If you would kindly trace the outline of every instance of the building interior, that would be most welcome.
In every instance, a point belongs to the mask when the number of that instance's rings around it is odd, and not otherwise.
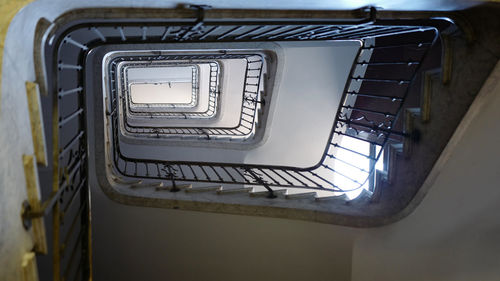
[[[500,4],[497,0],[349,1],[226,1],[183,2],[165,1],[119,1],[5,0],[0,2],[0,165],[0,280],[46,281],[171,280],[199,281],[218,280],[330,280],[341,281],[500,280],[500,126],[495,122],[500,120]]]

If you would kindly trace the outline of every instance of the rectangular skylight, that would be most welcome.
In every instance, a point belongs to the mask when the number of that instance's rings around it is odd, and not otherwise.
[[[183,104],[190,103],[192,98],[192,82],[156,82],[154,83],[134,83],[130,85],[131,99],[133,103],[146,104],[154,103],[155,104]]]
[[[193,75],[196,75],[193,71],[193,66],[174,66],[170,67],[147,67],[133,68],[129,69],[127,74],[129,83],[130,96],[133,103],[144,104],[188,104],[192,102],[193,94]]]

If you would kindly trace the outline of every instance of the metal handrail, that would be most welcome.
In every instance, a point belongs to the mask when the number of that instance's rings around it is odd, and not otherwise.
[[[322,159],[315,166],[307,168],[261,165],[251,165],[235,163],[223,163],[176,161],[163,161],[143,159],[135,159],[124,157],[120,152],[116,137],[113,138],[113,156],[116,169],[124,176],[142,178],[151,178],[208,182],[251,184],[260,184],[265,183],[269,186],[297,187],[345,192],[346,188],[340,188],[324,176],[326,171],[330,171],[333,166],[325,162],[327,155],[333,155],[331,151],[341,150],[350,151],[339,143],[339,139],[351,137],[363,140],[372,145],[383,147],[392,135],[392,128],[407,94],[407,82],[405,93],[402,98],[398,96],[396,111],[390,113],[371,108],[363,108],[358,105],[346,103],[346,96],[357,92],[349,89],[351,83],[389,83],[383,79],[353,79],[354,63],[348,83],[342,99],[342,105],[335,116],[335,123],[330,135],[330,141],[326,147]],[[308,23],[302,22],[295,24],[291,22],[284,23],[276,22],[265,23],[259,22],[238,23],[226,22],[199,23],[197,29],[193,31],[192,26],[181,23],[168,23],[163,31],[152,35],[141,32],[141,42],[144,37],[151,42],[190,42],[213,41],[221,42],[232,41],[275,41],[363,39],[365,43],[363,49],[412,44],[411,39],[395,44],[382,40],[374,47],[373,42],[375,38],[382,39],[392,36],[400,36],[405,39],[404,34],[428,34],[426,38],[413,45],[427,44],[423,47],[427,49],[437,36],[436,28],[405,25],[399,20],[397,26],[391,26],[386,22],[382,25],[377,25],[374,21],[366,20],[350,23]],[[58,44],[70,44],[79,48],[82,53],[94,46],[121,41],[135,42],[139,35],[125,34],[125,28],[99,30],[100,26],[113,26],[109,23],[95,22],[88,24],[83,23],[69,31]],[[338,121],[341,115],[343,119],[352,116],[357,111],[364,112],[368,119],[376,120],[370,114],[375,113],[384,117],[383,124],[388,130],[377,130],[373,126],[367,131],[362,130],[353,123],[346,124]],[[82,43],[74,39],[79,34],[87,32],[89,24],[96,35],[88,42]],[[113,125],[112,135],[117,136],[117,109],[108,113]],[[128,23],[127,26],[146,26],[150,24],[158,30],[159,24],[144,23]],[[367,180],[356,181],[354,189],[360,189]],[[375,160],[381,155],[382,148],[376,156],[363,155],[368,159]],[[376,161],[370,161],[370,177],[373,173],[373,167]],[[150,172],[153,167],[158,171],[154,177]],[[64,93],[72,89],[60,89]],[[358,99],[363,97],[353,94]],[[414,77],[404,81],[412,81]]]
[[[120,71],[117,71],[115,61],[126,59],[129,61],[137,60],[141,61],[146,60],[151,60],[151,63],[146,63],[143,65],[152,66],[158,66],[169,65],[161,62],[154,62],[158,57],[151,56],[139,57],[118,57],[110,62],[109,75],[114,77],[115,84],[109,86],[112,86],[114,90],[119,91],[115,98],[119,98],[128,106],[126,107],[127,117],[142,116],[150,117],[155,116],[169,118],[189,119],[190,118],[211,118],[216,114],[218,105],[217,105],[219,98],[219,64],[216,62],[202,62],[210,65],[210,78],[215,80],[209,84],[209,102],[208,109],[203,112],[189,111],[180,111],[170,112],[167,110],[163,110],[160,108],[155,108],[154,111],[138,111],[133,109],[130,97],[128,82],[128,78],[125,72],[125,68],[120,68]],[[198,95],[198,85],[196,85],[196,95]],[[170,59],[162,56],[161,59]],[[125,94],[121,95],[122,91]],[[173,108],[177,106],[172,106]]]
[[[55,93],[48,109],[53,115],[53,151],[55,155],[51,164],[53,168],[53,194],[42,206],[43,215],[47,215],[46,211],[52,207],[53,239],[52,253],[54,262],[53,273],[55,279],[77,279],[80,273],[85,280],[90,274],[89,247],[90,233],[89,206],[87,159],[88,154],[86,121],[87,113],[85,109],[87,87],[83,73],[86,55],[92,48],[108,44],[145,43],[283,41],[359,39],[381,37],[387,32],[396,29],[383,28],[391,25],[403,27],[397,31],[417,32],[424,21],[389,20],[376,22],[374,17],[365,17],[366,13],[359,13],[358,18],[345,20],[331,19],[337,13],[322,12],[323,20],[311,19],[262,19],[263,13],[251,13],[257,19],[237,21],[192,19],[192,14],[173,12],[168,15],[185,19],[171,20],[163,14],[154,13],[157,9],[141,14],[143,18],[138,21],[125,18],[117,18],[118,13],[111,13],[100,8],[91,12],[102,14],[108,13],[113,20],[83,19],[73,20],[86,14],[82,10],[69,13],[55,21],[44,45],[46,58],[47,92]],[[265,186],[272,198],[273,192],[272,186],[302,187],[312,189],[331,190],[329,182],[319,170],[330,166],[322,160],[332,157],[335,149],[344,149],[328,143],[320,163],[311,169],[298,169],[292,167],[218,163],[169,162],[165,161],[132,159],[119,159],[120,155],[113,150],[120,148],[115,144],[116,138],[112,142],[112,163],[128,177],[153,178],[153,168],[158,169],[156,178],[177,181],[184,179],[203,182],[238,183]],[[370,110],[383,117],[382,121],[370,112],[360,122],[367,120],[380,124],[387,128],[393,128],[394,122],[401,111],[401,107],[387,115],[383,111],[354,104],[344,104],[334,117],[346,120],[358,118],[351,113],[357,110]],[[353,91],[348,94],[348,84],[342,100],[349,95],[362,99],[362,93],[382,96],[388,93]],[[63,218],[72,225],[80,220],[82,229],[78,231],[71,228],[65,233],[61,228]],[[358,128],[351,122],[342,129],[332,128],[332,136],[336,132],[350,134],[348,127]],[[79,233],[72,245],[60,245],[60,235],[65,242],[74,233]],[[75,259],[77,244],[81,245],[81,259]],[[428,48],[432,40],[421,41],[424,51]],[[390,138],[394,131],[384,132],[385,141]],[[404,102],[407,92],[399,97],[396,102]],[[369,176],[373,174],[372,164],[365,172]],[[112,130],[115,135],[118,129],[116,123],[112,123]],[[79,206],[76,215],[69,211],[75,206]],[[39,217],[42,213],[35,210],[31,215]],[[251,17],[244,10],[237,15]],[[339,12],[352,18],[353,12]],[[116,116],[116,110],[109,110],[109,116]],[[377,159],[380,154],[373,156],[369,155],[367,159]],[[374,48],[394,45],[383,43]],[[410,44],[415,47],[419,44],[405,42],[400,45]],[[372,44],[367,44],[363,50],[372,48]],[[65,266],[61,265],[65,258],[69,258]],[[148,167],[136,168],[144,163]],[[278,15],[290,15],[277,11]],[[359,132],[355,136],[366,137]],[[305,15],[299,12],[294,15]],[[378,141],[382,146],[385,142]],[[144,170],[150,172],[142,174]]]
[[[159,137],[165,135],[189,135],[202,136],[208,139],[217,136],[244,137],[248,137],[254,133],[255,129],[255,124],[258,118],[257,113],[264,103],[261,97],[259,89],[263,64],[263,59],[260,55],[252,54],[227,55],[215,55],[210,59],[245,59],[247,63],[245,74],[244,87],[242,94],[242,101],[240,119],[238,125],[231,127],[207,127],[203,128],[197,127],[139,126],[131,125],[128,121],[128,115],[123,114],[123,118],[126,132],[135,135]],[[165,114],[179,118],[203,118],[205,113],[189,112],[167,112],[169,113],[143,114],[145,116],[151,117]],[[115,82],[110,81],[110,102],[116,101],[122,91],[117,85],[118,77],[111,76]],[[214,98],[217,97],[218,91],[217,75],[214,80],[210,80],[215,84],[210,86],[211,92],[215,93]],[[116,73],[115,69],[117,64],[112,61],[109,73]],[[127,113],[126,101],[122,101],[122,110]],[[184,56],[184,59],[197,59],[197,55]],[[216,102],[207,111],[215,111]],[[146,57],[140,59],[152,59],[152,57]],[[176,55],[171,59],[179,59]],[[162,55],[162,59],[169,58]],[[122,85],[127,82],[121,80]]]
[[[378,155],[365,155],[342,146],[340,139],[348,137],[363,141],[375,146],[384,147],[391,135],[408,137],[410,133],[393,130],[393,125],[400,111],[408,93],[408,85],[413,81],[418,68],[412,69],[411,79],[404,82],[406,89],[404,96],[393,96],[391,101],[397,103],[397,110],[393,113],[366,109],[364,113],[381,114],[385,116],[384,121],[374,122],[364,114],[362,118],[352,119],[352,110],[362,110],[362,108],[348,105],[347,96],[357,96],[357,92],[350,90],[351,81],[361,82],[382,83],[402,81],[401,79],[366,79],[352,75],[358,65],[357,58],[353,65],[341,103],[345,106],[339,106],[330,138],[321,161],[313,167],[305,168],[289,167],[266,165],[255,165],[199,162],[177,161],[164,161],[140,159],[134,159],[124,156],[120,150],[115,134],[114,139],[114,166],[120,174],[128,177],[151,178],[175,181],[189,181],[233,184],[264,185],[273,196],[272,187],[285,187],[302,188],[346,193],[363,187],[374,173],[374,166],[384,149],[380,149]],[[331,162],[335,153],[339,149],[355,154],[370,160],[369,172],[363,180],[354,179],[336,170]],[[346,188],[341,187],[328,177],[328,173],[333,173],[351,182],[356,187]],[[435,34],[432,43],[437,36],[437,31],[431,28],[426,30]],[[390,94],[380,95],[380,100],[385,100]],[[117,119],[111,116],[111,121],[116,125]],[[370,98],[377,98],[378,93],[374,93]],[[394,65],[398,65],[402,62],[395,62]],[[112,133],[117,133],[115,128]],[[358,97],[364,97],[361,93]]]

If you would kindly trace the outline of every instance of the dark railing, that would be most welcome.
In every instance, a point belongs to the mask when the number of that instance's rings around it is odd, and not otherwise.
[[[86,54],[95,47],[111,44],[142,43],[223,42],[331,40],[364,39],[364,45],[353,68],[342,99],[342,103],[337,113],[332,113],[335,122],[323,155],[317,165],[309,168],[231,163],[189,162],[165,161],[127,158],[122,155],[117,139],[118,131],[117,111],[108,111],[113,141],[109,145],[116,172],[125,177],[140,178],[151,178],[173,181],[188,181],[247,184],[265,186],[272,198],[274,187],[293,187],[344,192],[362,187],[373,173],[375,163],[380,156],[386,143],[393,137],[407,137],[406,133],[394,129],[394,125],[408,93],[408,86],[413,81],[421,61],[438,34],[434,28],[414,26],[416,21],[394,20],[376,21],[372,18],[338,21],[301,20],[259,21],[243,20],[239,22],[196,19],[175,22],[159,19],[142,19],[138,21],[124,18],[111,21],[101,21],[97,19],[81,19],[54,25],[43,43],[46,59],[45,71],[48,93],[54,93],[47,109],[53,114],[52,133],[54,159],[50,163],[53,168],[53,185],[48,187],[53,193],[40,212],[27,213],[26,219],[47,215],[51,209],[53,229],[52,247],[54,280],[71,280],[88,279],[90,275],[90,232],[88,174],[88,153],[86,119],[86,94],[89,89],[85,83],[84,69]],[[364,154],[342,145],[342,139],[356,139],[380,148],[373,153]],[[384,73],[382,62],[395,69],[408,63],[409,77],[391,77],[377,76]],[[350,165],[364,174],[365,180],[352,179],[338,170],[341,165]],[[369,168],[360,167],[339,156],[338,151],[344,151],[352,156],[370,160]],[[352,187],[336,186],[332,174],[353,183]],[[392,108],[379,107],[366,99],[389,102]],[[358,76],[355,70],[366,66],[366,73]]]
[[[150,110],[138,110],[131,104],[129,84],[126,72],[128,68],[128,64],[120,63],[118,67],[116,62],[124,60],[132,62],[137,62],[133,59],[141,61],[151,59],[153,57],[120,57],[113,60],[109,69],[109,75],[113,75],[112,91],[117,91],[117,95],[113,98],[120,98],[125,108],[127,113],[125,117],[160,117],[165,118],[188,119],[195,118],[197,119],[214,117],[217,111],[217,106],[219,98],[219,64],[216,62],[199,62],[203,64],[208,64],[210,68],[209,77],[210,80],[208,98],[208,107],[204,112],[188,111],[171,111],[179,106],[172,104],[168,105],[164,104],[154,104]],[[150,61],[151,62],[139,64],[139,66],[148,67],[161,67],[171,65],[167,63]],[[196,84],[196,94],[198,97],[199,93],[198,84]],[[190,106],[182,109],[186,110],[194,106]]]
[[[305,188],[341,192],[345,192],[362,188],[374,173],[374,166],[380,156],[387,141],[394,137],[405,137],[404,133],[392,129],[408,91],[408,85],[413,79],[417,69],[411,64],[405,77],[382,77],[385,72],[372,70],[380,66],[376,60],[362,61],[365,51],[377,53],[380,48],[405,48],[409,44],[412,48],[427,49],[437,36],[437,29],[417,26],[379,26],[369,23],[356,26],[326,25],[261,25],[235,26],[228,23],[221,23],[191,33],[190,27],[174,26],[164,27],[152,25],[145,30],[151,40],[157,39],[161,42],[184,41],[221,41],[228,40],[235,41],[302,40],[363,39],[364,46],[352,68],[350,77],[337,114],[333,116],[335,123],[330,135],[330,140],[326,147],[322,158],[314,167],[304,168],[233,163],[185,162],[127,158],[121,153],[118,140],[118,112],[112,109],[109,115],[112,126],[112,137],[113,161],[117,172],[126,177],[164,179],[175,181],[190,181],[264,185],[272,193],[271,186]],[[135,30],[129,26],[116,28],[104,23],[100,26],[94,23],[89,36],[87,27],[76,29],[66,36],[61,48],[68,44],[85,47],[120,39],[116,34],[121,30],[123,34]],[[342,139],[358,140],[379,148],[377,153],[364,154],[343,145]],[[339,150],[351,154],[351,158],[360,157],[369,160],[370,167],[361,167],[337,156]],[[186,131],[194,135],[202,133],[209,138],[211,134],[229,134],[221,129],[199,128],[190,128]],[[336,168],[343,165],[350,166],[366,175],[359,178],[353,178]],[[385,91],[391,87],[402,88],[402,95],[394,95],[392,91]],[[384,106],[378,107],[390,98],[391,112]],[[363,105],[362,101],[370,98],[378,101]],[[255,99],[244,97],[250,104],[258,104]],[[396,67],[407,61],[394,61],[392,67]],[[84,33],[88,35],[86,43],[80,43]],[[366,67],[364,75],[358,75],[358,70]],[[111,99],[111,106],[116,107],[116,99]],[[137,37],[129,34],[126,38],[132,39]],[[342,187],[336,182],[342,180]],[[377,58],[372,53],[370,57]],[[79,51],[86,51],[80,47]],[[173,129],[171,133],[178,132]]]
[[[158,138],[165,136],[200,136],[207,139],[220,136],[241,137],[249,137],[255,132],[255,124],[258,118],[257,113],[263,104],[259,90],[260,81],[262,76],[263,60],[262,55],[252,54],[226,54],[224,55],[185,55],[181,56],[175,55],[171,56],[130,58],[128,60],[134,59],[147,60],[186,60],[193,61],[205,59],[221,60],[222,59],[242,59],[246,60],[246,68],[240,118],[238,125],[233,127],[179,127],[157,126],[135,126],[128,122],[130,115],[123,114],[125,128],[126,132],[133,135],[150,136]],[[109,85],[110,89],[110,101],[114,102],[120,97],[119,95],[127,86],[126,80],[119,78],[125,76],[122,69],[121,74],[117,75],[117,62],[111,60],[109,69],[110,77]],[[162,116],[174,117],[180,119],[203,118],[211,115],[216,109],[217,102],[209,102],[209,107],[207,111],[203,113],[193,112],[163,112],[147,113],[141,112],[141,116],[152,117]],[[219,91],[218,82],[218,65],[210,63],[211,67],[210,84],[211,98],[216,99]],[[123,112],[128,112],[127,103],[125,99],[126,94],[122,94],[122,107]],[[112,103],[112,112],[114,112],[118,104]],[[117,82],[121,82],[121,87]],[[118,58],[119,61],[124,58]],[[137,112],[132,115],[136,116]]]
[[[353,66],[350,77],[337,114],[331,117],[336,119],[330,135],[330,140],[320,161],[314,167],[304,168],[234,163],[186,162],[126,158],[120,151],[118,139],[118,114],[116,110],[109,111],[112,127],[112,137],[113,161],[115,168],[122,176],[140,178],[168,179],[174,181],[191,181],[264,185],[272,195],[271,186],[316,189],[343,192],[362,188],[374,172],[374,166],[384,149],[378,149],[378,153],[363,154],[342,145],[341,139],[355,139],[383,148],[392,136],[405,137],[404,133],[393,130],[393,126],[408,92],[408,85],[414,78],[417,69],[412,66],[421,60],[412,60],[409,74],[404,77],[383,77],[384,72],[372,70],[382,65],[376,65],[376,53],[385,48],[391,48],[399,51],[408,47],[418,49],[423,55],[437,37],[436,28],[415,26],[391,26],[377,25],[369,21],[352,25],[312,23],[308,24],[251,22],[235,25],[229,22],[208,22],[194,29],[189,25],[170,23],[166,26],[162,23],[129,23],[119,26],[109,23],[99,23],[83,24],[65,34],[59,44],[59,60],[67,65],[81,66],[81,62],[72,60],[65,62],[68,52],[84,53],[94,46],[117,42],[141,42],[145,38],[151,42],[252,41],[363,39],[364,47],[358,56],[358,60],[364,57],[365,52],[372,52],[369,61],[357,61]],[[370,167],[365,168],[349,163],[367,176],[362,179],[354,179],[334,168],[350,161],[337,159],[338,150],[370,160]],[[81,82],[69,86],[63,78],[76,70],[68,68],[59,68],[58,77],[60,94],[81,92]],[[191,128],[188,132],[194,134],[206,134],[208,139],[211,134],[229,134],[221,129]],[[389,101],[392,106],[390,112],[384,107],[378,108],[379,102],[364,105],[361,101],[368,98],[383,102]],[[348,188],[335,183],[335,178],[342,178],[350,183]],[[386,91],[391,87],[402,89],[402,95],[394,95],[392,91]],[[410,61],[391,61],[391,68]],[[357,72],[360,67],[367,67],[365,74],[357,76]],[[71,116],[83,116],[83,111],[77,110]],[[244,97],[249,102],[255,104],[257,100]],[[141,27],[141,34],[135,34],[137,27]],[[116,99],[110,102],[116,109]],[[74,55],[69,58],[83,57]]]
[[[368,184],[374,173],[375,166],[387,142],[394,138],[408,137],[411,133],[394,130],[393,127],[408,93],[409,85],[414,78],[421,60],[411,61],[377,61],[377,54],[380,49],[399,46],[400,42],[393,38],[397,43],[385,44],[382,36],[378,47],[366,41],[352,68],[342,100],[335,118],[335,122],[322,158],[314,167],[300,168],[283,166],[175,161],[166,161],[128,158],[121,152],[117,138],[117,114],[110,116],[110,124],[114,124],[112,132],[114,141],[112,145],[114,150],[113,159],[115,169],[123,176],[138,178],[148,178],[170,180],[174,186],[176,181],[209,182],[227,184],[236,184],[259,185],[266,187],[273,197],[273,187],[301,188],[345,193],[362,188],[369,188]],[[436,40],[437,33],[435,29],[429,28],[411,32],[386,35],[392,37],[420,35],[411,47],[427,48]],[[346,145],[348,139],[369,144],[370,153],[363,153]],[[364,61],[361,55],[363,51],[373,52],[369,59]],[[386,91],[392,87],[400,88],[400,91]],[[365,159],[367,161],[352,161],[357,158]],[[400,46],[401,49],[409,46]],[[365,163],[369,163],[368,168]]]

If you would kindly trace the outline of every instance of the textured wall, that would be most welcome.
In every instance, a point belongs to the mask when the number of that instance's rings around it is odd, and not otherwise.
[[[413,213],[401,221],[386,227],[366,231],[355,243],[353,254],[353,281],[386,280],[499,280],[500,272],[500,221],[498,214],[500,203],[500,166],[497,161],[500,157],[500,133],[497,123],[500,117],[500,64],[499,62],[470,109],[454,139],[449,142],[454,145],[442,154],[447,159],[438,168],[438,172],[432,182],[428,179],[429,192]]]
[[[99,189],[95,187],[92,200],[93,214],[94,280],[247,280],[350,280],[352,242],[358,230],[327,225],[289,220],[229,215],[127,206],[118,204],[108,199]]]

